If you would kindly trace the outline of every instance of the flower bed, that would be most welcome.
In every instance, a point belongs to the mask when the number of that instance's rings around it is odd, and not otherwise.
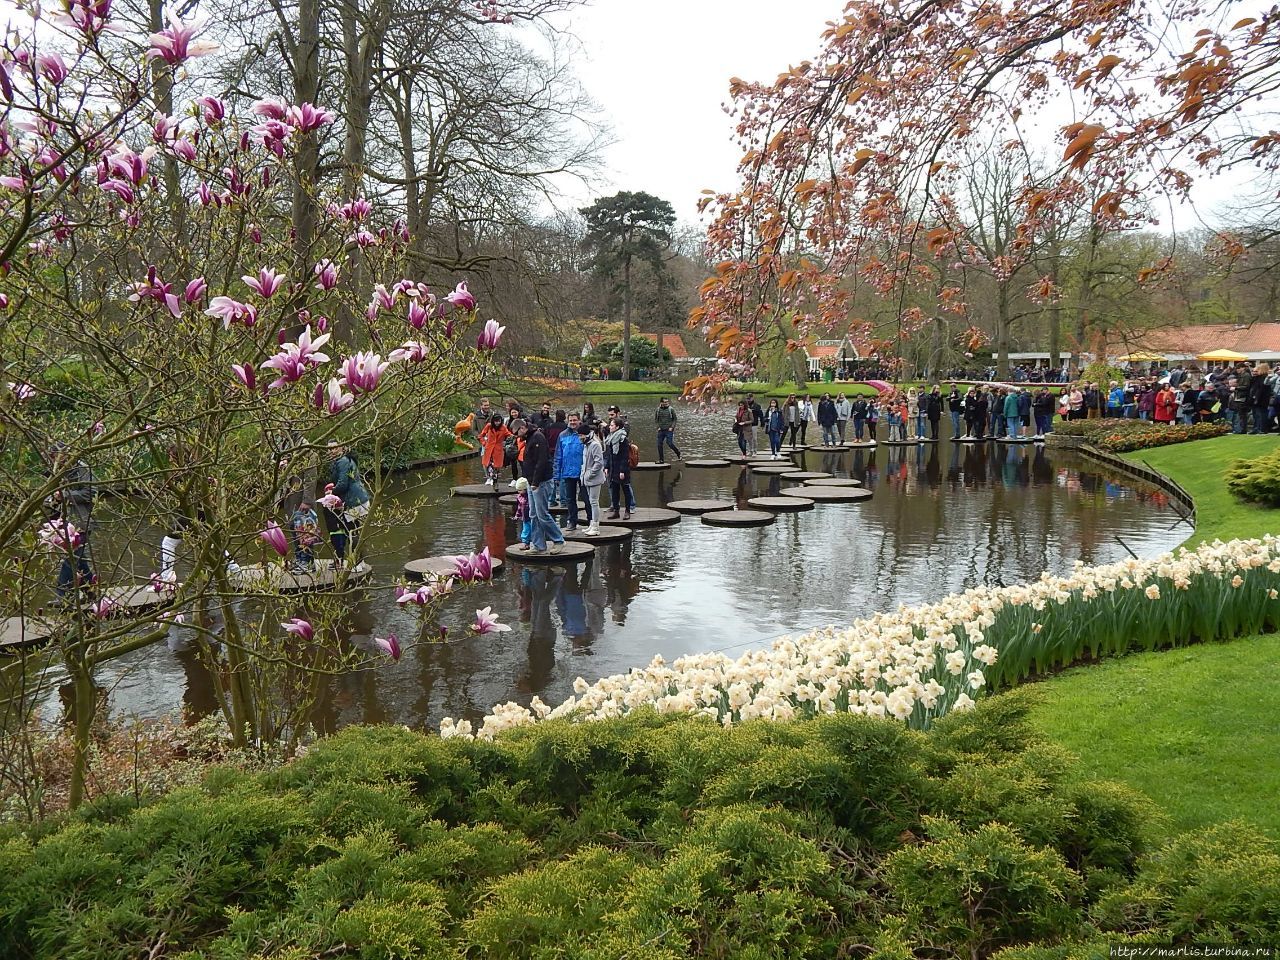
[[[498,732],[555,716],[585,720],[617,717],[641,707],[711,716],[726,726],[754,718],[784,719],[839,712],[895,717],[921,729],[948,712],[969,709],[982,691],[1006,687],[1081,659],[1230,638],[1280,626],[1280,539],[1269,535],[1262,539],[1207,543],[1196,550],[1090,568],[1079,565],[1066,577],[1044,576],[1026,586],[974,589],[933,604],[879,614],[843,628],[830,627],[776,640],[770,648],[750,652],[735,660],[718,653],[685,656],[668,665],[658,656],[646,667],[588,684],[579,677],[574,696],[553,709],[535,697],[529,709],[514,703],[500,704],[476,731],[468,721],[443,720],[441,735],[491,738]]]
[[[1122,418],[1106,418],[1090,420],[1067,421],[1054,424],[1054,433],[1061,436],[1080,437],[1106,450],[1118,453],[1221,436],[1231,431],[1229,425],[1222,421],[1201,423],[1190,426],[1179,424],[1166,425],[1147,421]]]

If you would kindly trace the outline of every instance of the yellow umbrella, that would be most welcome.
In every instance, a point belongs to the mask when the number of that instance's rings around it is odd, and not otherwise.
[[[1237,362],[1248,360],[1247,356],[1225,349],[1220,349],[1199,355],[1196,359],[1207,361]]]
[[[1136,352],[1117,358],[1117,362],[1153,362],[1165,359],[1163,355],[1159,355],[1145,352]]]

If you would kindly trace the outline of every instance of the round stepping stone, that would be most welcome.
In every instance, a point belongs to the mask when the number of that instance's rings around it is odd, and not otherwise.
[[[750,498],[747,502],[751,507],[772,512],[795,512],[808,511],[814,509],[814,501],[794,496],[763,496]]]
[[[833,476],[830,472],[814,471],[795,470],[780,474],[784,479],[805,481],[812,480],[830,478]]]
[[[849,446],[841,444],[837,445],[833,445],[812,444],[803,448],[808,451],[823,452],[841,452],[849,449]]]
[[[848,445],[852,449],[860,449],[873,448],[877,445],[875,441],[862,441],[858,442],[854,442]]]
[[[918,445],[920,441],[914,440],[901,441],[899,440],[887,440],[880,442],[885,445],[896,446],[914,446]]]
[[[784,465],[780,464],[776,462],[769,465],[750,465],[749,469],[752,474],[771,476],[778,476],[795,472],[794,465]]]
[[[719,458],[707,458],[705,459],[693,459],[684,461],[684,466],[692,468],[718,468],[725,467],[730,465],[730,460]]]
[[[736,501],[724,499],[686,499],[672,501],[667,504],[668,509],[675,510],[682,514],[699,514],[719,510],[733,509],[736,505]]]
[[[479,497],[500,496],[506,494],[514,494],[514,488],[505,482],[494,485],[480,483],[455,486],[451,488],[451,494],[455,496],[468,497]]]
[[[670,469],[672,464],[667,462],[645,461],[640,461],[632,469],[636,471],[660,471]]]
[[[1001,437],[1002,438],[997,438],[999,443],[1012,444],[1027,444],[1035,442],[1032,437],[1019,437],[1015,438]]]
[[[808,499],[814,502],[839,503],[850,503],[870,499],[873,495],[871,491],[857,488],[841,487],[797,486],[782,489],[780,493],[785,496]]]
[[[985,438],[969,437],[961,437],[952,442],[961,443],[977,443],[984,442]]]
[[[571,562],[582,562],[594,554],[594,546],[588,542],[566,540],[558,553],[551,553],[549,544],[546,552],[540,554],[530,550],[526,551],[519,548],[519,544],[508,545],[507,558],[512,562],[528,564],[553,564]]]
[[[772,524],[776,519],[776,515],[770,512],[761,510],[724,510],[711,512],[702,516],[702,523],[715,526],[736,527],[754,527]]]
[[[403,568],[407,578],[414,581],[424,580],[428,576],[456,576],[455,556],[436,556],[412,560],[406,563]],[[499,575],[505,563],[501,558],[493,557],[491,561],[493,575]]]
[[[805,486],[836,487],[862,487],[861,481],[853,478],[845,478],[825,477],[805,481]]]
[[[564,531],[564,536],[567,541],[579,542],[591,544],[602,544],[620,542],[633,537],[633,532],[630,528],[618,526],[604,525],[598,527],[597,536],[585,536],[585,526],[572,531]]]
[[[609,524],[631,528],[640,528],[666,525],[678,523],[681,515],[672,509],[640,507],[631,512],[631,519],[611,518],[607,520]]]

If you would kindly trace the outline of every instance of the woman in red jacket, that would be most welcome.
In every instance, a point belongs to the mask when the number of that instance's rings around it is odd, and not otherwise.
[[[1154,403],[1154,420],[1158,423],[1170,424],[1174,422],[1178,405],[1174,391],[1166,382],[1156,395]]]

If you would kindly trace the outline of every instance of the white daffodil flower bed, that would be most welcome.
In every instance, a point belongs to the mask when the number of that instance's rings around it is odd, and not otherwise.
[[[684,656],[669,664],[658,656],[646,667],[590,683],[578,678],[574,696],[553,708],[535,697],[528,708],[511,702],[497,706],[476,730],[469,721],[443,720],[440,735],[490,739],[502,731],[557,717],[587,720],[616,717],[643,706],[662,712],[700,713],[727,725],[756,718],[783,720],[842,711],[897,718],[918,729],[950,711],[971,709],[977,696],[1082,659],[1218,640],[1280,627],[1280,539],[1270,535],[1260,539],[1217,542],[1147,560],[1134,559],[1098,567],[1077,566],[1068,576],[1044,575],[1025,586],[973,589],[933,604],[878,614],[844,627],[825,627],[731,659],[719,653]]]

